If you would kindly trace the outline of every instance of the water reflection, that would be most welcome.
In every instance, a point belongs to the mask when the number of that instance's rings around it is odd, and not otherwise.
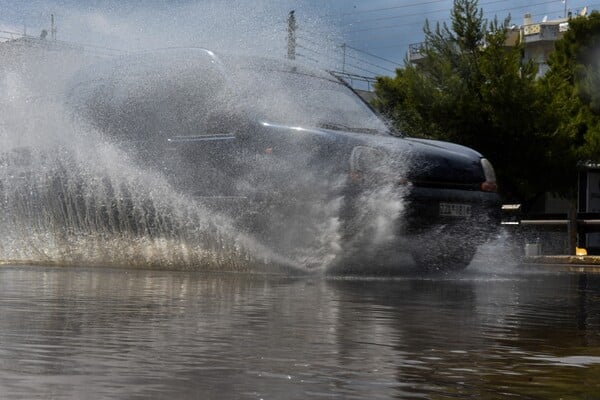
[[[597,377],[600,370],[600,279],[596,276],[520,274],[504,276],[469,274],[431,279],[357,280],[338,278],[272,276],[158,271],[69,268],[7,267],[0,269],[0,392],[7,398],[199,398],[440,398],[485,397],[547,398],[562,395],[600,397]]]

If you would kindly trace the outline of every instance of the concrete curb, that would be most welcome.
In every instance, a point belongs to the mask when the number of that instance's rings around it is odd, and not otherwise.
[[[524,257],[522,260],[522,264],[526,266],[536,266],[542,268],[560,271],[579,272],[600,273],[600,256],[581,256],[559,255],[548,255],[544,256],[534,256]]]

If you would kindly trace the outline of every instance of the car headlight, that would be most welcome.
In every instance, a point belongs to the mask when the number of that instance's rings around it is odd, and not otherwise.
[[[484,173],[485,181],[481,185],[481,190],[488,192],[496,192],[498,188],[496,179],[496,175],[493,167],[490,161],[485,158],[481,158],[481,165]]]

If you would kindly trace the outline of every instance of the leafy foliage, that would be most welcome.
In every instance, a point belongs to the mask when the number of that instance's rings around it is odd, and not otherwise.
[[[550,94],[548,103],[556,118],[556,135],[568,138],[567,148],[579,159],[591,159],[596,162],[600,161],[600,13],[594,11],[590,16],[578,17],[569,21],[569,29],[564,35],[562,39],[556,43],[554,52],[550,56],[549,61],[550,71],[540,80],[540,84],[546,92]]]
[[[374,105],[393,120],[400,131],[412,136],[425,137],[451,141],[471,147],[483,153],[495,165],[505,197],[521,201],[530,200],[547,190],[564,191],[575,179],[564,166],[575,165],[570,152],[565,150],[565,140],[556,130],[557,119],[547,102],[554,100],[537,81],[537,66],[531,62],[521,63],[522,46],[506,46],[507,30],[510,19],[487,21],[476,0],[454,0],[450,24],[438,24],[432,29],[427,21],[424,28],[425,40],[422,59],[416,64],[405,61],[405,67],[397,70],[395,78],[379,77],[376,86],[377,98]]]

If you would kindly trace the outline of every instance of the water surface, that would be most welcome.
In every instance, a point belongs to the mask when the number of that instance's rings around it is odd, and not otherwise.
[[[374,279],[339,277],[190,272],[74,267],[5,266],[0,268],[0,397],[13,399],[212,398],[264,399],[467,398],[579,399],[600,397],[600,277],[572,274],[529,273],[518,268],[501,274],[473,266],[463,273],[451,276]]]

